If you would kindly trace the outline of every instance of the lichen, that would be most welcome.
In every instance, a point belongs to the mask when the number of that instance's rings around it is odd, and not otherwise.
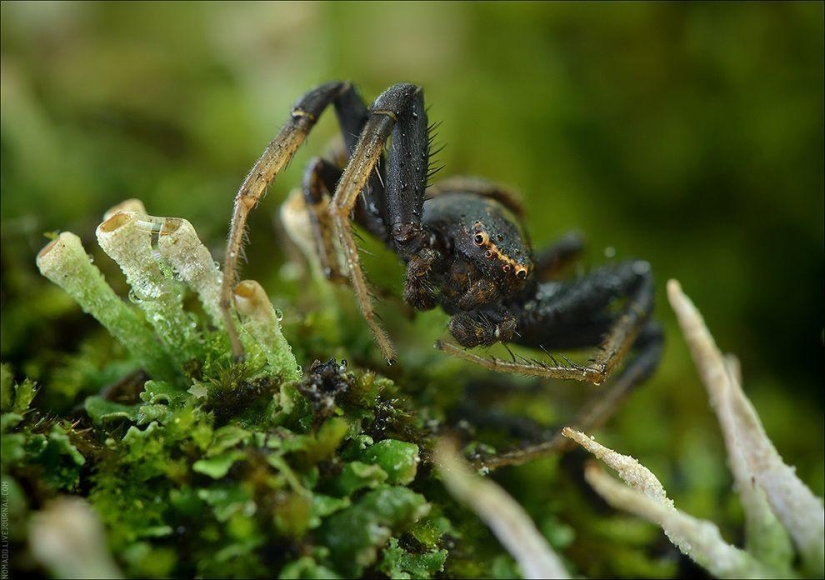
[[[592,465],[586,470],[586,479],[612,505],[660,525],[670,540],[684,553],[715,576],[725,578],[791,577],[800,573],[819,578],[825,573],[825,515],[822,499],[817,497],[796,476],[793,469],[784,463],[765,432],[758,416],[742,390],[735,358],[723,356],[716,346],[699,312],[682,291],[678,282],[671,280],[668,285],[668,295],[720,423],[726,444],[729,462],[744,509],[746,524],[744,548],[740,549],[724,541],[717,526],[677,510],[656,477],[634,459],[605,448],[581,433],[567,429],[562,432],[609,465],[629,487],[623,487]],[[801,569],[797,572],[793,567],[795,555],[789,537],[801,558]]]

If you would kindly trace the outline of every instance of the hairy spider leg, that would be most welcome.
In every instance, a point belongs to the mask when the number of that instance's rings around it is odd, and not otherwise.
[[[351,153],[350,160],[339,182],[330,205],[330,209],[350,278],[361,312],[371,329],[382,354],[390,364],[395,360],[394,350],[386,333],[376,318],[367,284],[360,263],[357,246],[353,236],[350,216],[361,193],[380,158],[388,139],[392,136],[386,162],[386,204],[390,241],[398,255],[406,261],[423,243],[421,216],[429,158],[429,145],[427,135],[427,121],[421,88],[411,84],[397,84],[389,88],[377,98],[369,110],[369,115],[355,149]]]
[[[648,321],[638,336],[634,346],[638,353],[629,361],[618,375],[609,381],[606,387],[591,395],[577,415],[567,426],[586,433],[594,431],[604,424],[627,397],[642,383],[647,380],[657,367],[663,350],[664,336],[661,326],[656,321]],[[496,455],[475,457],[473,462],[475,468],[491,470],[510,465],[520,465],[541,457],[545,457],[567,450],[575,444],[558,431],[545,441]]]
[[[575,349],[599,345],[585,366],[571,362],[559,363],[551,356],[551,363],[514,358],[510,361],[480,356],[466,351],[457,345],[446,341],[438,341],[435,346],[444,351],[492,370],[557,379],[571,379],[599,384],[603,382],[633,343],[636,336],[652,312],[654,303],[654,285],[649,263],[641,261],[632,261],[601,268],[573,282],[549,283],[561,289],[543,292],[549,285],[539,285],[536,297],[529,306],[516,313],[518,327],[513,342],[530,347],[543,349],[549,356],[548,349]],[[626,297],[626,304],[617,316],[604,312],[612,301],[620,297]]]
[[[603,379],[608,376],[633,344],[645,323],[649,318],[654,306],[654,284],[650,265],[643,261],[635,261],[623,264],[624,269],[631,271],[638,276],[638,283],[633,288],[627,299],[627,303],[604,341],[599,347],[591,364],[601,371]]]
[[[342,272],[338,258],[338,250],[335,244],[334,234],[335,230],[329,206],[337,184],[343,172],[343,168],[328,160],[318,157],[311,159],[304,173],[302,188],[304,207],[309,217],[315,251],[319,258],[322,269],[327,279],[335,283],[344,283],[348,281],[347,272]],[[352,219],[376,238],[386,243],[389,241],[386,223],[387,217],[383,179],[384,167],[379,160],[379,165],[372,174],[367,187],[363,191],[351,215]],[[364,108],[366,121],[366,106]]]
[[[334,231],[329,205],[336,184],[341,175],[341,169],[321,158],[313,158],[309,164],[304,174],[302,189],[306,208],[309,215],[315,249],[320,261],[321,267],[327,279],[334,282],[343,282],[347,277],[342,274],[338,260],[338,255],[332,235]]]
[[[227,245],[221,291],[221,309],[235,359],[239,361],[244,359],[244,348],[240,340],[232,312],[232,292],[237,280],[238,261],[243,249],[246,222],[250,212],[258,203],[269,185],[289,162],[315,125],[319,117],[330,104],[334,106],[347,151],[354,147],[366,116],[366,108],[352,83],[332,82],[316,87],[299,98],[292,109],[290,119],[270,143],[247,175],[236,194]]]

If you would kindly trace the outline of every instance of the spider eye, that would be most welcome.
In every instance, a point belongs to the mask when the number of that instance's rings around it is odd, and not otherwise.
[[[517,278],[521,279],[525,279],[527,275],[527,273],[526,269],[519,269],[516,274]]]
[[[505,273],[509,273],[511,271],[511,267],[509,264],[505,264],[502,269]]]
[[[474,236],[474,243],[478,246],[482,246],[485,242],[485,237],[483,234],[479,233]]]

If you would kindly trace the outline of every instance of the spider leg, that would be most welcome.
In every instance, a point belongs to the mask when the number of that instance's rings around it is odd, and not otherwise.
[[[360,263],[357,246],[354,239],[350,217],[359,196],[367,184],[388,140],[392,134],[387,160],[385,187],[386,191],[386,207],[390,240],[396,252],[406,261],[421,245],[423,235],[420,222],[429,160],[426,116],[421,88],[410,84],[399,84],[391,87],[378,97],[370,109],[360,137],[350,156],[350,160],[339,182],[330,206],[330,210],[354,291],[362,314],[370,327],[386,360],[392,364],[396,356],[388,337],[378,321],[374,312],[369,291]]]
[[[315,249],[321,265],[322,270],[327,279],[336,282],[345,280],[346,276],[341,272],[338,260],[338,255],[332,235],[334,231],[329,206],[331,195],[341,174],[341,170],[331,163],[321,158],[313,158],[307,167],[304,176],[302,188],[306,209],[309,215]]]
[[[312,238],[311,243],[314,254],[318,257],[322,273],[330,281],[337,284],[347,284],[349,279],[346,272],[342,271],[334,233],[335,231],[329,206],[337,182],[343,172],[335,163],[316,156],[309,163],[304,174],[301,195],[301,204],[295,208],[308,216]],[[365,204],[358,204],[353,213],[354,221],[381,239],[377,231],[386,229],[380,215],[372,213],[369,206]],[[381,286],[371,288],[380,299],[399,300],[394,292]],[[361,199],[367,197],[367,192],[375,194],[375,190],[372,186],[363,192]],[[410,308],[406,304],[400,303],[399,308]],[[383,194],[383,185],[378,193]],[[411,309],[407,315],[412,316]]]
[[[561,364],[551,356],[551,362],[547,362],[519,357],[514,360],[507,361],[490,356],[486,357],[465,350],[457,344],[444,340],[437,340],[435,344],[436,348],[449,354],[468,361],[493,371],[514,373],[530,376],[597,383],[603,381],[603,374],[598,369],[569,362]]]
[[[647,380],[657,367],[663,350],[664,338],[661,326],[656,321],[649,321],[639,334],[634,347],[638,352],[627,364],[618,375],[609,382],[605,389],[601,389],[590,397],[577,415],[567,426],[583,432],[592,432],[606,422],[615,411],[637,386]],[[493,456],[479,457],[474,458],[474,466],[478,469],[494,469],[509,465],[520,465],[541,457],[568,450],[572,445],[570,440],[562,436],[560,429],[545,441]]]
[[[654,303],[654,286],[649,264],[641,261],[629,263],[629,268],[639,275],[639,282],[628,297],[627,303],[606,338],[598,348],[594,358],[590,361],[593,366],[601,370],[603,377],[609,375],[635,341],[642,326],[649,317],[653,309]]]
[[[238,260],[243,251],[245,227],[249,213],[258,204],[268,186],[288,163],[308,135],[322,113],[330,104],[334,105],[347,149],[353,148],[366,114],[366,107],[352,84],[339,82],[322,84],[302,96],[292,108],[290,119],[270,143],[248,174],[236,194],[225,259],[220,304],[235,360],[243,360],[244,349],[239,337],[232,311],[232,291],[237,279]]]

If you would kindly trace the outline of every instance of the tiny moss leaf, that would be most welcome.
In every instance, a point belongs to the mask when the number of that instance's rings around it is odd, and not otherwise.
[[[391,578],[430,578],[443,569],[447,554],[446,550],[434,550],[421,553],[411,553],[400,547],[397,538],[391,538],[388,547],[384,550],[383,559],[377,568]]]
[[[404,485],[411,483],[415,477],[419,461],[418,446],[414,444],[392,439],[387,439],[378,442],[365,450],[362,455],[366,462],[378,465],[388,474],[388,483]]]
[[[99,396],[92,396],[87,398],[84,405],[87,413],[96,425],[101,425],[105,422],[117,419],[126,419],[132,422],[136,422],[141,409],[138,405],[126,405],[106,400]]]
[[[346,464],[335,482],[335,489],[342,497],[346,497],[358,490],[366,487],[371,488],[375,488],[387,481],[388,477],[387,472],[382,469],[379,465],[369,464],[357,461],[351,461]]]
[[[206,475],[214,479],[220,479],[226,475],[235,462],[244,458],[245,454],[241,451],[232,451],[219,455],[199,460],[194,463],[192,467],[193,471]]]
[[[350,507],[331,516],[320,529],[320,534],[329,550],[332,558],[347,576],[359,576],[366,567],[376,562],[378,549],[382,548],[393,534],[416,522],[428,512],[429,506],[424,497],[406,488],[385,486],[367,493]]]

